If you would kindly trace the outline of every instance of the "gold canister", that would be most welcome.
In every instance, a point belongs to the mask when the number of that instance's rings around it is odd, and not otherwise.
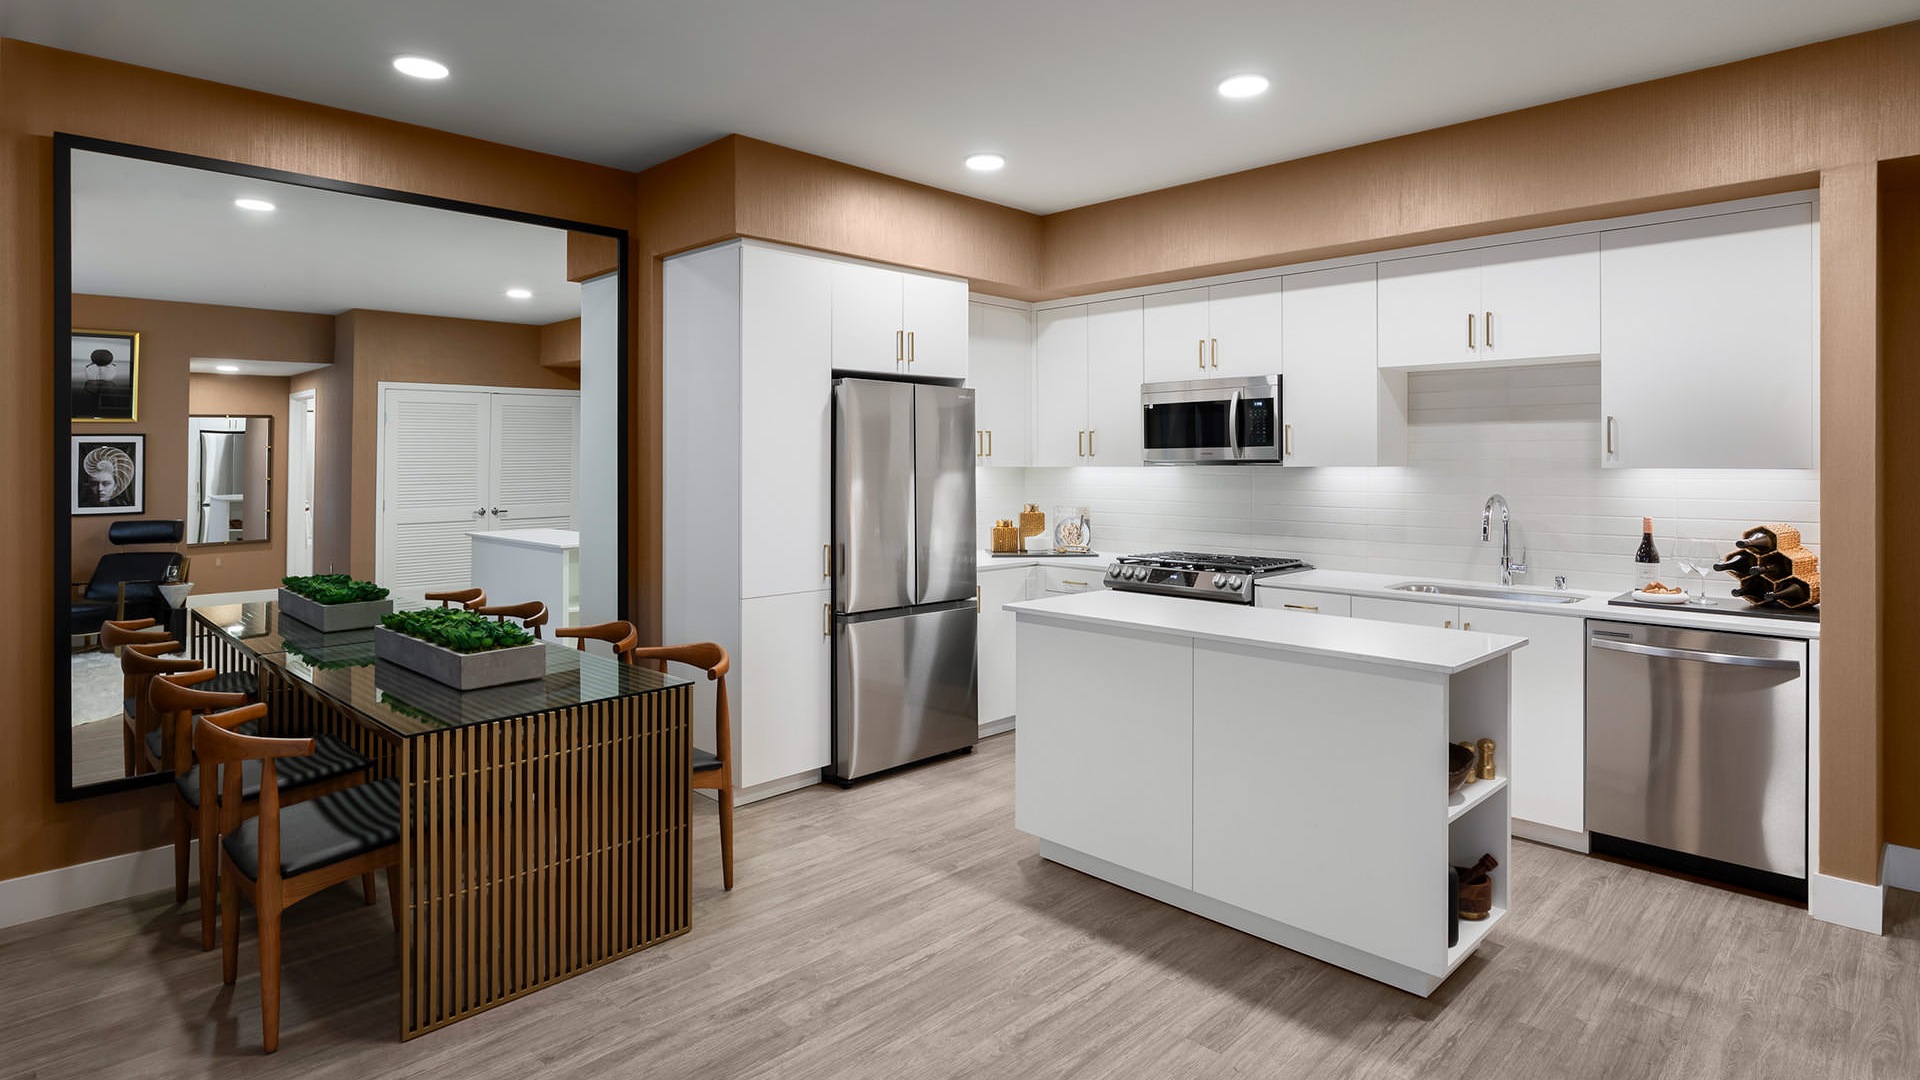
[[[1482,771],[1483,767],[1480,763],[1479,750],[1475,743],[1471,741],[1463,741],[1457,744],[1476,756],[1473,769],[1469,774],[1465,784],[1471,785],[1484,775],[1489,775]]]
[[[1496,777],[1495,762],[1495,745],[1494,740],[1483,738],[1476,743],[1477,765],[1477,774],[1480,779],[1492,779]]]
[[[995,553],[1014,553],[1021,550],[1021,539],[1012,521],[1007,519],[998,519],[994,523],[990,533],[991,551]]]
[[[1046,518],[1037,505],[1029,503],[1024,505],[1018,516],[1018,539],[1016,548],[1012,549],[1022,553],[1026,552],[1026,538],[1043,534],[1046,530]]]

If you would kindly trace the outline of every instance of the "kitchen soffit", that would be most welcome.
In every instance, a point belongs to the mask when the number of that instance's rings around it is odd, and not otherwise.
[[[1035,212],[1049,212],[1668,75],[1914,19],[1913,0],[1749,0],[1737,5],[1618,1],[1461,0],[1446,4],[1359,0],[1344,5],[1227,0],[1173,6],[1146,0],[974,0],[970,3],[901,4],[891,0],[716,0],[710,3],[468,0],[333,0],[317,4],[262,4],[251,0],[9,0],[0,11],[1,35],[628,169],[640,169],[734,132]],[[452,66],[452,78],[427,85],[394,73],[390,60],[405,52],[432,56]],[[1273,89],[1251,101],[1224,101],[1213,90],[1220,78],[1245,71],[1270,75]],[[1006,154],[1009,167],[994,174],[968,173],[961,158],[978,150]]]

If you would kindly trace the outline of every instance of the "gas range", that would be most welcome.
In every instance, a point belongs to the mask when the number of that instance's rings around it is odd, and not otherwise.
[[[1254,604],[1256,580],[1275,575],[1314,568],[1298,558],[1232,555],[1171,551],[1121,557],[1109,567],[1103,581],[1107,588],[1246,604]]]

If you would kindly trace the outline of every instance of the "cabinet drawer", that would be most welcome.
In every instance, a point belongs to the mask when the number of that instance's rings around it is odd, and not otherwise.
[[[1041,567],[1043,574],[1042,580],[1045,591],[1052,593],[1072,593],[1090,591],[1102,588],[1103,571],[1099,568]]]
[[[1447,629],[1461,628],[1461,609],[1456,606],[1365,597],[1355,597],[1352,602],[1351,615],[1356,618],[1428,626]]]
[[[1343,594],[1327,593],[1268,587],[1257,589],[1256,600],[1258,607],[1300,611],[1325,615],[1352,616],[1353,597]]]

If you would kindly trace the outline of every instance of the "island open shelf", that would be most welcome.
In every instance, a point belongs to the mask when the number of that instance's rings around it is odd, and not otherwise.
[[[1448,743],[1487,738],[1506,746],[1511,653],[1524,639],[1105,591],[1017,603],[1019,748],[1016,758],[1016,825],[1039,838],[1041,856],[1416,994],[1428,995],[1477,948],[1508,908],[1508,785],[1503,777],[1478,781],[1452,800],[1447,793]],[[1492,918],[1461,923],[1458,944],[1447,946],[1448,865],[1468,866],[1485,854],[1496,857]]]

